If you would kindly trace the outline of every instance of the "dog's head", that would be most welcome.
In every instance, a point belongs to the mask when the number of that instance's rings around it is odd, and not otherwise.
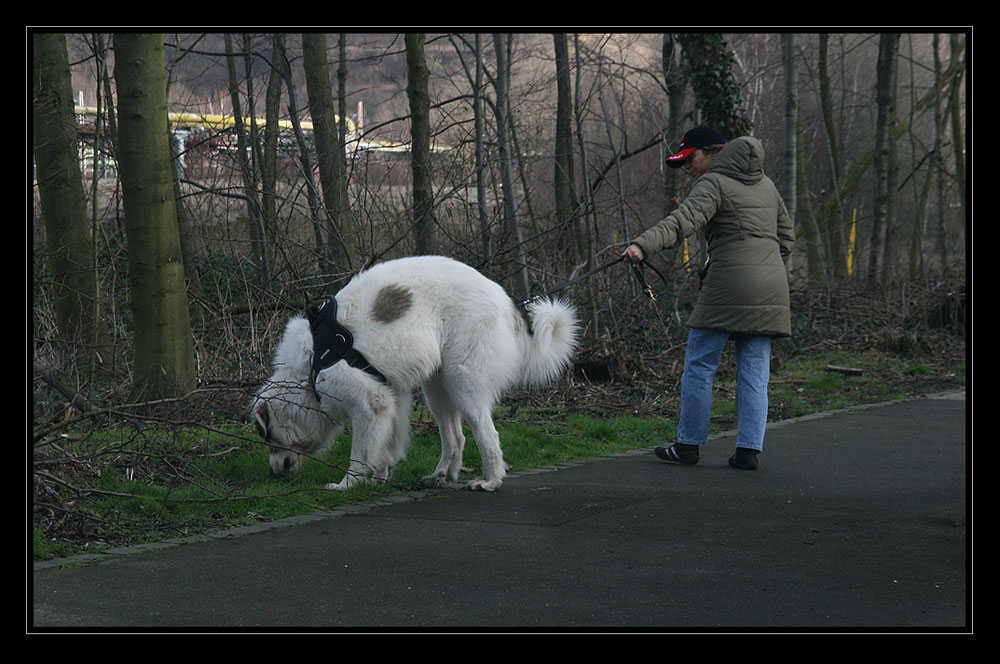
[[[269,464],[273,475],[298,471],[305,459],[318,453],[331,443],[343,421],[342,413],[331,404],[321,405],[311,386],[312,338],[308,322],[303,318],[297,317],[290,320],[275,353],[274,372],[254,398],[251,410],[258,432],[271,449]]]

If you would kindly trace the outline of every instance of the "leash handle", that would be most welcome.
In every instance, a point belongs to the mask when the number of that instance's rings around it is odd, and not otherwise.
[[[662,274],[654,267],[646,262],[645,260],[637,262],[632,260],[630,256],[625,255],[626,260],[629,264],[633,272],[640,284],[642,289],[650,299],[651,301],[656,302],[657,296],[649,285],[645,278],[643,270],[646,266],[651,269],[666,283],[666,281]]]

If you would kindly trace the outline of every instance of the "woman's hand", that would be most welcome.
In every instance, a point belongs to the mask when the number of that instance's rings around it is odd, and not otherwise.
[[[623,253],[624,256],[628,257],[631,262],[640,263],[644,261],[645,257],[643,250],[637,244],[629,244]]]

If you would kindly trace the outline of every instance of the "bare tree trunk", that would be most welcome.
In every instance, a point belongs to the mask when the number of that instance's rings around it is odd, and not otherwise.
[[[793,33],[782,34],[782,50],[784,67],[785,95],[784,136],[782,169],[782,196],[793,224],[796,225],[797,189],[798,123],[799,94],[796,61],[796,39]],[[787,268],[791,272],[793,257],[789,256]]]
[[[583,120],[580,96],[582,68],[580,60],[580,51],[578,35],[574,35],[574,50],[576,69],[576,83],[574,91],[574,115],[576,126],[576,136],[580,152],[581,167],[582,195],[581,207],[585,212],[581,225],[581,231],[585,239],[586,269],[591,269],[592,258],[594,253],[593,246],[593,240],[588,219],[592,220],[595,216],[592,194],[588,177],[586,172],[587,156],[582,124]],[[591,343],[596,343],[599,337],[599,324],[596,301],[592,291],[588,289],[589,316],[589,339]]]
[[[279,123],[282,77],[277,67],[284,50],[284,35],[275,33],[271,38],[272,46],[271,64],[265,100],[265,112],[266,116],[261,161],[261,213],[264,230],[264,250],[269,258],[274,255],[271,249],[276,220],[276,191],[277,145],[280,132]]]
[[[521,301],[528,299],[529,288],[526,262],[524,258],[521,233],[517,219],[509,135],[510,121],[509,117],[510,111],[508,92],[509,72],[506,55],[505,40],[503,34],[493,34],[494,47],[497,61],[497,70],[494,82],[496,91],[497,133],[500,156],[500,167],[503,190],[503,203],[514,270],[514,292],[517,299]]]
[[[196,328],[204,324],[204,315],[201,301],[203,296],[199,270],[195,258],[195,252],[189,217],[184,203],[180,177],[174,177],[173,186],[179,239],[183,256],[187,289],[189,296],[189,309],[191,320],[191,325]],[[172,158],[175,164],[178,157],[176,148],[171,140]]]
[[[46,244],[52,277],[56,319],[60,338],[73,345],[75,358],[84,370],[95,368],[110,346],[110,336],[101,312],[91,229],[88,225],[86,196],[79,164],[72,89],[65,34],[35,34],[34,38],[33,91],[33,148],[40,199],[46,234]],[[97,147],[95,143],[95,169]]]
[[[577,232],[578,204],[574,186],[572,114],[572,92],[570,77],[568,47],[566,34],[556,32],[553,36],[556,63],[557,95],[556,130],[554,164],[554,183],[557,224],[572,229],[571,237],[575,240],[576,262],[586,255],[581,233]]]
[[[309,154],[309,150],[300,123],[295,83],[291,73],[284,42],[282,40],[280,44],[276,42],[275,54],[273,66],[277,68],[283,78],[288,94],[289,113],[299,152],[299,161],[306,188],[307,198],[312,219],[318,262],[318,267],[321,273],[330,272],[325,248],[325,241],[322,229],[324,214],[315,185],[312,163]]]
[[[937,244],[940,266],[940,272],[942,280],[947,281],[949,274],[947,239],[947,233],[944,210],[945,203],[944,182],[945,171],[944,167],[942,134],[943,128],[941,103],[942,99],[942,83],[941,66],[939,52],[939,35],[935,33],[933,39],[934,67],[934,128],[935,132],[934,149],[934,162],[937,175],[936,179],[937,195],[936,217],[937,221]]]
[[[181,396],[196,387],[196,372],[173,190],[173,182],[167,120],[164,48],[162,34],[117,34],[114,39],[116,59],[115,72],[119,101],[120,167],[127,239],[135,342],[134,387],[147,398]]]
[[[797,130],[798,134],[797,143],[798,155],[796,161],[797,196],[796,209],[797,222],[796,235],[804,241],[807,255],[808,273],[810,280],[826,284],[832,267],[824,258],[824,245],[810,199],[805,155],[802,124],[798,123]]]
[[[417,254],[433,254],[438,252],[433,211],[433,187],[431,169],[428,73],[424,51],[425,35],[408,33],[405,38],[408,73],[407,91],[411,116],[411,163],[413,183],[413,223]]]
[[[829,35],[822,32],[819,36],[818,72],[821,112],[823,117],[833,176],[832,195],[836,197],[833,205],[820,207],[820,216],[821,237],[825,238],[827,266],[826,273],[835,276],[842,276],[846,271],[840,229],[835,217],[841,210],[841,201],[839,194],[841,183],[841,164],[839,148],[834,125],[828,66]]]
[[[663,144],[666,152],[662,157],[675,152],[683,133],[685,89],[688,81],[681,63],[681,49],[675,34],[665,33],[662,40],[662,64],[669,111]],[[661,164],[660,169],[663,177],[665,196],[664,217],[680,204],[680,190],[683,174],[682,170],[666,167]],[[679,247],[662,253],[662,260],[676,260],[679,256],[682,269],[691,269],[684,262],[685,253],[683,248],[686,242]]]
[[[347,163],[347,136],[346,83],[347,79],[346,34],[340,33],[338,39],[338,51],[339,61],[337,70],[338,82],[337,96],[338,104],[338,147],[336,155],[337,163],[337,177],[335,183],[338,189],[337,196],[340,206],[338,214],[340,229],[340,239],[352,271],[356,269],[356,238],[357,232],[354,214],[349,197]]]
[[[604,73],[602,64],[598,64],[598,79],[607,78],[607,85],[602,84],[598,86],[598,96],[604,120],[605,131],[612,154],[615,172],[615,183],[620,233],[623,239],[631,237],[625,212],[624,186],[621,167],[622,155],[626,148],[626,138],[624,122],[621,112],[621,107],[614,89],[613,82]],[[609,116],[610,112],[605,95],[605,88],[610,88],[615,98],[616,123],[618,131],[616,137],[614,129],[614,124]],[[629,281],[630,288],[634,286],[634,282]]]
[[[957,76],[952,80],[950,107],[951,129],[955,167],[956,186],[961,206],[959,213],[959,219],[966,219],[966,193],[965,140],[962,130],[962,122],[963,114],[961,104],[961,91],[964,78]],[[950,40],[951,59],[953,64],[957,60],[962,49],[962,39],[960,35],[952,34]]]
[[[667,33],[663,35],[662,57],[665,85],[667,90],[669,114],[667,125],[666,145],[670,148],[674,148],[680,140],[683,131],[682,122],[684,91],[686,84],[686,78],[683,73],[679,58],[679,46],[674,35]],[[679,185],[681,173],[679,169],[663,168],[667,202],[667,209],[663,212],[668,213],[679,204]]]
[[[483,68],[481,35],[477,33],[475,37],[475,70],[474,93],[475,149],[475,161],[477,202],[480,230],[482,237],[482,247],[485,264],[484,271],[487,276],[491,274],[492,253],[486,202],[485,162],[483,145],[484,141],[484,115],[482,94],[483,86]]]
[[[260,208],[257,195],[254,171],[248,157],[248,143],[239,89],[238,78],[231,34],[227,33],[224,35],[229,86],[235,130],[237,138],[237,158],[240,168],[243,185],[243,194],[247,207],[247,223],[254,254],[253,259],[259,286],[265,286],[268,278],[268,269],[264,244],[263,226],[260,217]],[[253,86],[248,80],[248,88]]]
[[[313,122],[317,159],[325,208],[327,257],[339,280],[345,282],[352,270],[353,258],[350,246],[353,242],[353,233],[348,241],[344,231],[345,208],[344,163],[339,135],[338,123],[333,104],[333,95],[328,64],[326,35],[322,33],[303,33],[302,37],[303,47],[303,65],[306,75],[307,94]]]
[[[899,34],[884,34],[880,36],[877,69],[876,94],[877,112],[873,166],[875,179],[872,233],[869,252],[868,277],[869,288],[878,285],[884,278],[890,258],[886,251],[889,234],[891,203],[890,174],[892,163],[894,136],[896,61]]]

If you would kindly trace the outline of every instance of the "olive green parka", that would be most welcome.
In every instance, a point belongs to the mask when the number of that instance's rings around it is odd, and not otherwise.
[[[704,228],[710,258],[695,308],[687,322],[689,327],[782,337],[790,335],[789,289],[785,263],[795,242],[794,230],[785,205],[773,182],[763,173],[764,151],[759,139],[741,136],[726,144],[718,153],[704,174],[698,178],[683,202],[665,218],[633,240],[647,257],[663,249],[678,245],[685,238]]]

